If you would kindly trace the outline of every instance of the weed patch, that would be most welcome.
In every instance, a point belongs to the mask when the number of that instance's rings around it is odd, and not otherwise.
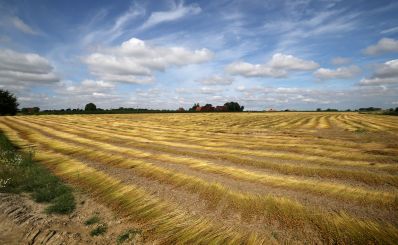
[[[135,238],[137,234],[141,234],[142,232],[141,230],[135,229],[129,229],[124,232],[117,237],[117,244],[122,244],[127,241]]]
[[[98,236],[103,234],[107,231],[107,227],[108,228],[106,224],[102,224],[98,225],[95,229],[91,230],[90,235],[93,236]]]
[[[87,226],[95,224],[99,222],[100,221],[100,217],[96,215],[93,216],[85,221],[84,224]]]
[[[16,193],[25,192],[29,192],[35,201],[41,203],[51,203],[46,209],[46,213],[69,214],[75,209],[75,200],[71,189],[60,181],[57,177],[53,175],[46,169],[33,161],[34,152],[32,150],[26,153],[19,152],[1,132],[0,135],[0,192]]]

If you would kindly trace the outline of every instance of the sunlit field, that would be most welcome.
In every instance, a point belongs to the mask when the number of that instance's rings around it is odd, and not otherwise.
[[[35,148],[35,158],[54,173],[112,208],[120,218],[127,219],[141,226],[148,241],[160,243],[243,244],[317,243],[340,244],[395,244],[398,239],[398,117],[351,113],[314,113],[288,112],[284,113],[198,113],[102,115],[32,116],[0,117],[0,128],[15,144],[25,149]]]

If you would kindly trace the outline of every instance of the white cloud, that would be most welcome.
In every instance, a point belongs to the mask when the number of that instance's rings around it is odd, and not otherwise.
[[[340,67],[334,70],[325,68],[319,68],[314,74],[317,78],[322,80],[335,79],[346,79],[354,77],[360,73],[361,72],[360,68],[354,65],[347,67]]]
[[[397,27],[393,27],[393,28],[386,29],[380,32],[382,34],[394,33],[398,32],[398,25]]]
[[[14,26],[14,27],[23,32],[29,34],[33,35],[37,35],[40,33],[34,30],[28,25],[19,18],[15,16],[11,18],[11,22]]]
[[[331,61],[332,64],[335,65],[343,65],[348,64],[352,61],[351,60],[350,58],[342,57],[341,57],[337,56],[339,57],[334,57]]]
[[[305,60],[295,57],[291,55],[287,55],[279,53],[275,54],[274,54],[269,64],[272,68],[280,69],[285,70],[297,70],[306,71],[315,69],[320,66],[316,63],[317,62]]]
[[[319,67],[317,63],[313,61],[300,59],[291,55],[287,55],[279,53],[274,54],[271,60],[265,64],[252,64],[244,62],[236,62],[231,64],[226,67],[226,71],[232,74],[236,75],[240,75],[248,77],[252,77],[256,76],[263,77],[276,77],[274,78],[286,77],[290,71],[306,71],[313,70]]]
[[[223,91],[221,88],[207,87],[201,87],[200,90],[201,93],[204,94],[215,94],[219,93]]]
[[[4,49],[0,49],[0,83],[14,85],[21,84],[19,85],[33,84],[45,84],[54,83],[59,81],[58,77],[53,73],[53,68],[50,64],[48,60],[36,54],[30,53],[21,53],[10,50]]]
[[[84,80],[80,83],[82,84],[75,85],[69,82],[63,82],[61,86],[63,87],[62,90],[57,91],[60,93],[64,93],[76,95],[87,94],[92,94],[96,93],[97,94],[106,92],[111,90],[115,88],[115,85],[112,83],[102,81],[88,80]]]
[[[116,17],[112,26],[102,26],[98,30],[94,25],[99,19],[103,19],[107,17],[107,11],[103,10],[96,14],[91,21],[87,25],[83,27],[82,33],[87,33],[82,38],[82,43],[86,45],[95,42],[101,42],[108,43],[118,38],[122,35],[126,33],[126,29],[132,24],[134,19],[143,16],[145,13],[145,9],[137,4],[132,4],[128,10],[119,16]]]
[[[378,66],[373,75],[369,78],[362,79],[360,82],[361,85],[380,85],[397,84],[398,82],[398,59],[394,59],[396,60],[391,60],[386,62],[383,64]]]
[[[206,85],[228,85],[232,84],[233,80],[233,78],[231,77],[216,75],[212,75],[214,76],[207,77],[203,79],[198,81],[198,82],[203,84]]]
[[[125,82],[136,83],[147,83],[153,81],[153,71],[164,71],[166,68],[174,66],[182,66],[190,64],[195,64],[205,62],[213,58],[213,53],[207,49],[189,50],[182,47],[160,47],[150,45],[140,39],[132,38],[117,47],[107,49],[103,49],[84,58],[83,60],[89,67],[92,73],[105,81]]]
[[[226,67],[226,71],[234,75],[241,75],[247,77],[277,77],[277,78],[281,77],[285,77],[288,73],[284,70],[280,70],[272,68],[265,64],[253,64],[245,62],[234,62]]]
[[[165,11],[153,12],[140,28],[141,29],[146,29],[162,23],[167,22],[173,21],[184,17],[188,15],[193,15],[197,14],[201,12],[201,8],[197,5],[193,4],[188,6],[184,6],[182,2],[177,5],[173,4],[172,9],[168,11]]]
[[[398,40],[393,39],[389,38],[382,38],[377,44],[367,47],[364,51],[365,54],[372,55],[382,54],[383,53],[398,52]]]

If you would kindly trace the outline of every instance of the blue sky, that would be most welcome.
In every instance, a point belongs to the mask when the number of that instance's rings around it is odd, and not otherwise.
[[[383,0],[362,0],[344,1],[340,0],[256,1],[55,1],[5,1],[0,1],[0,88],[7,89],[16,94],[22,107],[38,106],[43,109],[62,108],[83,108],[86,103],[92,102],[103,108],[131,107],[173,109],[180,107],[188,108],[194,103],[221,105],[229,101],[237,101],[250,110],[276,109],[355,108],[373,106],[387,108],[398,107],[398,13],[398,2]]]

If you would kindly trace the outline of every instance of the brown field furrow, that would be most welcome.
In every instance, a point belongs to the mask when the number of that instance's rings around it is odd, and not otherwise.
[[[273,175],[262,173],[257,173],[232,167],[220,166],[210,162],[195,160],[191,158],[181,157],[176,158],[171,155],[163,154],[155,158],[162,161],[168,161],[173,163],[186,165],[194,169],[201,170],[206,172],[215,173],[228,176],[239,180],[252,182],[277,187],[281,187],[289,189],[302,191],[320,195],[328,194],[331,197],[343,200],[350,200],[355,201],[364,205],[367,202],[387,207],[395,204],[395,194],[387,192],[377,192],[356,187],[350,187],[345,185],[323,182],[306,179],[301,180],[289,178],[283,178]],[[125,154],[129,154],[129,148],[115,147],[106,143],[100,143],[104,146],[103,150],[113,148],[113,151],[119,152]],[[93,148],[96,145],[94,140],[92,144]],[[89,142],[91,141],[86,139],[85,141]],[[135,156],[134,152],[131,157]],[[11,126],[7,125],[14,128],[15,125]],[[341,190],[336,192],[337,189]],[[49,129],[46,130],[48,133]]]
[[[388,118],[384,118],[381,120],[378,115],[374,115],[364,116],[360,114],[361,115],[356,116],[357,119],[363,122],[365,122],[374,125],[374,126],[382,128],[382,130],[383,130],[390,131],[388,130],[398,131],[398,126],[396,125],[396,121],[392,120],[388,120]]]
[[[368,172],[368,174],[362,174],[352,170],[344,171],[344,169],[333,169],[327,168],[323,170],[318,167],[312,168],[309,166],[297,165],[297,163],[289,164],[278,162],[273,164],[271,161],[257,161],[252,158],[244,158],[241,156],[228,155],[224,154],[223,155],[217,154],[212,159],[222,159],[241,165],[248,165],[273,169],[286,174],[296,174],[301,175],[330,177],[345,178],[357,180],[370,184],[385,183],[389,183],[395,186],[396,181],[394,179],[397,177],[388,177],[388,175],[379,175]],[[213,152],[205,151],[197,152],[199,151],[187,151],[186,147],[182,149],[174,148],[168,145],[164,146],[157,146],[154,142],[149,145],[148,146],[147,141],[142,142],[132,141],[129,137],[111,134],[102,133],[100,138],[91,133],[84,133],[84,131],[78,129],[74,130],[70,126],[66,131],[62,128],[52,125],[61,132],[68,132],[79,136],[86,137],[105,142],[112,142],[118,139],[121,145],[129,146],[131,148],[147,150],[154,150],[158,151],[188,155],[191,157],[208,158],[212,156]],[[387,180],[391,178],[391,181]]]
[[[106,203],[150,226],[151,232],[157,237],[162,233],[164,243],[189,242],[236,244],[286,243],[369,244],[393,244],[398,238],[398,191],[397,126],[398,118],[388,117],[383,121],[380,116],[351,113],[302,113],[291,112],[287,113],[221,113],[109,115],[93,115],[6,117],[0,119],[0,128],[16,144],[23,147],[36,145],[37,159],[57,174],[79,186],[86,188]]]
[[[262,152],[261,157],[271,156],[273,152],[276,156],[278,153],[283,154],[287,150],[288,152],[296,152],[301,154],[320,155],[325,161],[318,159],[321,162],[328,163],[324,156],[326,154],[335,159],[340,159],[350,161],[354,160],[353,165],[358,165],[355,161],[368,160],[374,159],[371,163],[374,164],[380,160],[382,165],[387,162],[385,160],[391,159],[394,165],[397,159],[384,154],[377,156],[364,153],[366,152],[361,152],[361,154],[353,155],[352,153],[358,151],[357,148],[352,150],[351,155],[344,154],[342,150],[347,150],[347,147],[336,152],[336,148],[330,152],[324,152],[323,146],[317,154],[317,149],[312,150],[315,146],[303,144],[300,148],[293,144],[289,148],[289,144],[280,143],[278,148],[278,143],[274,142],[270,139],[267,140],[271,143],[261,143],[257,145],[264,145],[264,148],[259,148],[258,150],[248,147],[240,147],[240,149],[246,149],[252,156],[256,156],[256,152]],[[191,144],[187,144],[188,142],[181,144],[181,140],[172,140],[171,136],[158,136],[151,138],[145,137],[145,134],[132,133],[124,131],[119,133],[125,136],[130,135],[132,140],[137,140],[143,142],[148,141],[159,144],[161,143],[170,146],[175,145],[173,146],[187,148],[194,146],[197,150],[200,146],[207,146],[196,142],[202,142],[206,140],[206,138],[201,138]],[[215,142],[209,145],[213,148],[218,146],[219,150],[223,150],[221,146],[228,146],[228,143],[221,143]],[[105,132],[113,134],[116,132],[109,130],[102,128],[100,132]],[[272,150],[271,154],[265,155],[265,151]],[[86,127],[87,130],[94,130],[93,127]],[[250,154],[248,153],[244,153],[238,150],[238,154]],[[300,151],[299,148],[304,149],[304,151]],[[229,148],[230,152],[233,148]],[[370,163],[367,161],[365,165]],[[241,142],[237,142],[238,145]],[[296,148],[293,151],[292,148]],[[300,156],[299,159],[303,157]],[[386,150],[383,146],[384,150]]]
[[[312,144],[307,143],[301,144],[295,143],[294,138],[288,138],[283,141],[276,140],[278,136],[272,138],[268,138],[267,142],[251,143],[245,142],[247,143],[241,147],[242,141],[228,139],[228,142],[224,142],[216,137],[210,139],[203,137],[197,137],[189,135],[181,136],[177,136],[175,134],[170,134],[158,136],[156,140],[159,140],[159,137],[164,136],[163,140],[166,140],[170,142],[179,142],[184,139],[188,142],[196,145],[217,147],[224,146],[233,147],[237,145],[244,149],[263,150],[273,150],[277,152],[279,150],[286,150],[298,153],[309,153],[313,155],[320,155],[318,156],[330,155],[336,158],[340,159],[355,160],[374,159],[375,161],[380,160],[385,160],[392,159],[384,155],[377,156],[373,154],[366,154],[362,151],[361,154],[348,156],[342,151],[347,150],[347,147],[341,147],[332,146],[326,147],[320,146],[314,143]],[[142,132],[140,133],[131,133],[131,131],[112,130],[117,132],[120,134],[144,137],[147,139],[154,140]],[[356,149],[349,149],[352,151],[359,151]],[[293,141],[292,144],[288,142]],[[47,120],[46,123],[50,123]],[[57,124],[54,121],[53,124]],[[62,129],[62,126],[58,127]],[[105,127],[101,128],[105,130]]]
[[[139,138],[138,142],[137,139],[132,139],[131,137],[127,137],[125,132],[123,136],[119,135],[114,135],[116,134],[108,132],[104,132],[100,131],[105,135],[109,135],[111,137],[116,137],[121,139],[121,140],[125,139],[129,141],[130,142],[136,142],[136,143],[131,146],[134,147],[139,144],[142,145],[142,144],[146,145],[148,141],[149,142],[152,142],[151,146],[156,147],[157,144],[160,143],[160,140],[156,141],[157,140],[148,140],[147,138],[143,139]],[[373,169],[375,170],[380,168],[378,167],[383,167],[387,171],[392,171],[394,167],[393,168],[394,165],[379,166],[369,165],[365,165],[363,166],[368,168],[366,169]],[[166,142],[162,144],[163,146],[168,148],[173,147],[177,147],[174,145]],[[194,147],[195,151],[202,150],[207,150],[208,153],[209,151],[209,147],[202,149],[204,147]],[[57,128],[61,131],[64,130],[61,126]],[[72,130],[72,127],[67,127],[66,131],[67,130]],[[185,147],[181,149],[189,150],[190,149]],[[218,152],[213,149],[212,153],[216,153]],[[84,130],[91,132],[90,129],[85,128],[87,129]],[[298,159],[294,159],[292,160],[298,161]],[[74,132],[78,131],[78,129],[77,128]],[[272,158],[267,160],[267,162],[272,159]],[[276,158],[274,157],[276,156],[272,155],[270,156]],[[226,155],[225,151],[223,154]],[[278,161],[282,160],[277,158],[279,160]],[[176,146],[180,146],[179,144]],[[324,162],[321,164],[325,164]],[[192,148],[191,151],[193,151]],[[261,157],[264,158],[264,156]],[[287,160],[289,159],[284,159]]]
[[[372,215],[368,215],[369,213],[366,209],[364,210],[358,210],[358,207],[353,207],[351,208],[351,212],[356,213],[356,214],[361,216],[362,217],[372,217]],[[99,161],[102,161],[107,158],[106,154],[101,157],[99,153],[96,152],[104,152],[104,149],[100,151],[94,151],[94,154],[96,154],[93,159],[88,159],[91,161],[96,161],[95,158],[102,159]],[[388,220],[394,221],[395,219],[390,212],[386,211],[383,215],[379,214],[377,215],[378,217],[383,216]],[[77,151],[77,153],[79,148],[75,148],[73,151],[68,153],[73,155],[73,157],[78,156],[83,157],[83,161],[87,163],[87,160],[85,159],[86,155],[85,154],[81,155],[76,155],[76,151]],[[322,204],[324,205],[328,203],[331,204],[335,204],[334,208],[335,208],[340,205],[337,203],[332,203],[329,201],[324,200],[326,201]],[[208,174],[204,176],[199,176],[201,177],[205,177],[206,181],[211,181],[211,177],[209,180],[209,176]],[[108,157],[114,158],[117,154],[114,153],[110,153]],[[118,163],[112,160],[110,163],[113,166],[117,166]],[[153,178],[153,175],[150,175],[145,174],[142,176]],[[58,151],[64,151],[62,150],[66,148],[64,144],[63,148],[59,148]],[[34,140],[30,142],[36,142],[35,137],[37,140],[37,135],[36,137],[32,136]],[[54,147],[50,145],[45,147],[45,148],[50,147],[47,149],[50,149]],[[28,137],[28,133],[23,133],[24,137]],[[305,200],[307,198],[304,196],[300,196]],[[344,208],[348,211],[350,211],[350,209],[346,207]],[[104,166],[100,166],[100,168],[102,171]],[[180,173],[181,168],[180,165],[178,169]],[[219,181],[219,178],[214,179],[218,181]],[[179,198],[171,198],[175,200]],[[223,211],[224,216],[225,215],[225,211]],[[140,172],[136,174],[140,175]],[[152,170],[152,174],[153,174],[153,168]],[[122,172],[124,171],[118,171],[120,172],[118,173]],[[163,181],[165,180],[163,177]],[[248,188],[252,188],[254,187],[250,187]],[[308,198],[312,196],[307,197]],[[9,126],[12,127],[14,126]],[[274,190],[277,191],[279,190]]]

